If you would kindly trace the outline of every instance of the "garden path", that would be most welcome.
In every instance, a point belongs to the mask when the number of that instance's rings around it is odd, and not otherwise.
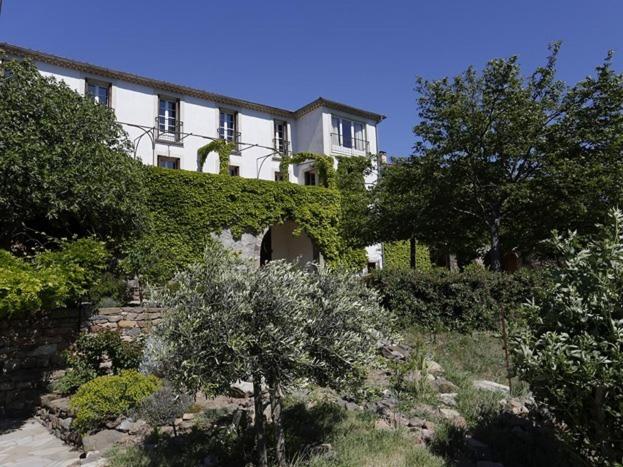
[[[80,465],[79,452],[66,445],[60,440],[52,435],[40,424],[33,418],[13,424],[9,421],[0,421],[0,465],[4,467],[67,467],[73,465]]]

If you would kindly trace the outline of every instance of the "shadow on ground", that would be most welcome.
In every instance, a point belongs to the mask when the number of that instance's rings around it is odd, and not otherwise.
[[[112,452],[108,456],[114,466],[130,465],[151,466],[176,466],[200,465],[208,456],[215,465],[227,467],[238,467],[252,462],[253,458],[254,432],[249,419],[238,412],[214,421],[210,420],[200,423],[189,432],[174,435],[153,433],[145,439],[142,444],[123,451]],[[324,442],[333,432],[334,427],[346,417],[345,410],[334,404],[323,402],[309,409],[302,403],[297,403],[284,409],[283,416],[288,458],[302,461],[311,453],[311,448]],[[270,447],[273,441],[272,426],[268,425],[268,442]]]
[[[460,466],[474,465],[479,460],[498,462],[507,467],[548,467],[560,465],[572,467],[588,467],[589,465],[562,439],[560,435],[539,416],[522,417],[508,413],[485,415],[470,432],[469,437],[464,429],[448,426],[435,439],[430,447],[432,452],[446,459],[449,465]]]

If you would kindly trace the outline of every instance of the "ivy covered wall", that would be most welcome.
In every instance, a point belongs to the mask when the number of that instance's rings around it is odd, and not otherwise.
[[[243,178],[224,175],[146,167],[147,186],[149,191],[147,198],[148,221],[144,234],[126,245],[123,267],[129,273],[139,273],[153,281],[167,280],[177,268],[194,261],[200,257],[207,242],[211,241],[211,233],[218,233],[224,229],[230,229],[235,237],[244,233],[261,234],[269,226],[292,220],[313,240],[328,263],[338,263],[342,244],[340,229],[340,194],[335,190],[318,187]]]

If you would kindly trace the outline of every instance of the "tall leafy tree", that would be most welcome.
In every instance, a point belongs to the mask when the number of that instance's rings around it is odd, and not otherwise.
[[[114,112],[78,94],[63,83],[41,75],[31,63],[24,61],[6,61],[0,71],[0,247],[17,243],[27,244],[49,236],[60,237],[90,234],[120,238],[130,233],[140,220],[143,201],[141,164],[127,154],[129,144],[122,128],[115,120]]]
[[[597,70],[595,77],[589,77],[571,88],[555,78],[559,44],[554,44],[546,64],[538,68],[529,76],[522,75],[517,57],[491,60],[480,73],[471,67],[455,78],[430,81],[420,78],[417,85],[420,122],[413,128],[418,140],[411,160],[397,168],[398,174],[392,181],[401,197],[418,190],[408,202],[404,217],[410,216],[412,231],[429,238],[433,246],[442,242],[454,248],[476,251],[480,247],[488,245],[490,265],[495,271],[502,268],[503,247],[530,253],[555,228],[589,228],[604,216],[608,206],[620,202],[623,177],[621,145],[623,106],[623,78],[612,70],[610,56]]]

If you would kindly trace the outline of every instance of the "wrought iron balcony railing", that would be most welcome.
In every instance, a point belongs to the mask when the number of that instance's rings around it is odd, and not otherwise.
[[[157,141],[173,143],[179,143],[181,139],[183,124],[182,122],[171,117],[161,116],[155,118],[156,138]]]
[[[239,151],[239,146],[241,139],[241,133],[237,132],[230,128],[223,127],[219,127],[217,130],[218,137],[226,141],[233,142],[235,146],[234,151]]]
[[[273,146],[275,150],[276,151],[281,155],[289,155],[292,153],[291,146],[291,142],[287,140],[279,138],[274,138],[273,141]]]
[[[369,151],[369,143],[367,140],[360,138],[354,138],[347,135],[343,135],[338,133],[331,133],[332,146],[336,146],[353,151],[356,151],[368,153]]]

